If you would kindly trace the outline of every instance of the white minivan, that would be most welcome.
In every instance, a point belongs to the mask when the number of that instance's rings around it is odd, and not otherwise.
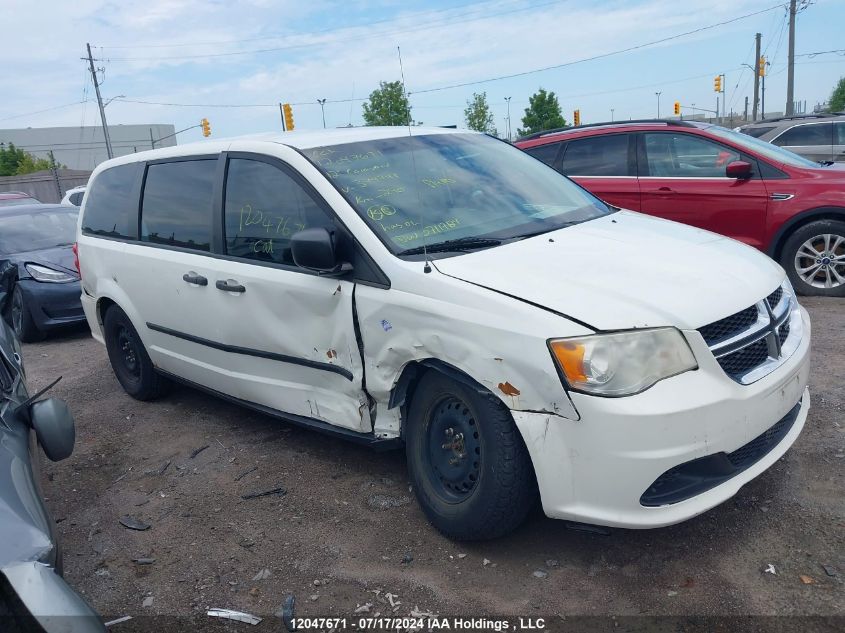
[[[780,458],[796,440],[807,418],[810,324],[780,266],[756,250],[715,234],[609,206],[541,162],[502,141],[466,131],[418,127],[296,132],[199,143],[128,155],[101,164],[92,175],[80,217],[77,246],[84,308],[95,339],[105,343],[115,374],[129,395],[144,400],[160,396],[169,380],[177,380],[278,418],[380,448],[403,445],[416,498],[433,524],[451,538],[476,539],[499,536],[518,526],[539,496],[547,516],[609,526],[648,528],[681,522],[723,502]]]

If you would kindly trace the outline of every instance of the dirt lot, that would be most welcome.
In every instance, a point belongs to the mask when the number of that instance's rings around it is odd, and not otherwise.
[[[409,490],[403,452],[378,453],[277,422],[187,388],[176,388],[166,399],[152,403],[135,402],[125,394],[113,376],[104,349],[83,329],[24,348],[31,388],[40,388],[58,375],[64,376],[53,392],[68,401],[77,419],[77,442],[74,456],[59,465],[43,460],[44,489],[63,542],[66,578],[108,619],[132,614],[136,620],[115,625],[112,630],[129,631],[150,614],[193,617],[193,627],[214,630],[281,630],[280,620],[273,615],[288,593],[296,596],[296,615],[357,617],[356,608],[371,602],[369,614],[407,615],[414,609],[437,614],[545,617],[592,615],[845,615],[845,385],[845,300],[805,300],[814,320],[812,407],[804,433],[783,459],[725,504],[680,526],[648,531],[612,530],[605,534],[576,531],[537,512],[516,534],[494,542],[463,544],[448,541],[429,526]],[[213,620],[204,614],[208,607],[233,608],[265,617],[259,626]],[[144,531],[128,530],[118,520],[126,514],[152,526]],[[244,500],[241,495],[281,487],[286,493]],[[156,559],[149,565],[132,561],[140,558]],[[815,627],[831,630],[830,620]],[[790,630],[814,629],[806,623]],[[770,563],[777,574],[763,572]]]

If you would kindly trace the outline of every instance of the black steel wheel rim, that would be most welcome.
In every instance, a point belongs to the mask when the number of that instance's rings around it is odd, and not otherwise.
[[[426,436],[426,453],[429,460],[429,480],[436,493],[444,500],[455,503],[467,499],[473,492],[479,481],[482,455],[477,424],[472,412],[466,404],[455,396],[446,396],[438,401],[430,410]]]
[[[140,378],[141,369],[138,357],[138,351],[137,344],[132,332],[126,326],[119,326],[117,332],[117,351],[122,363],[123,368],[130,377],[136,378]]]
[[[15,292],[13,296],[12,306],[11,310],[12,314],[12,326],[19,337],[22,331],[23,311],[23,305],[22,298],[19,292]]]

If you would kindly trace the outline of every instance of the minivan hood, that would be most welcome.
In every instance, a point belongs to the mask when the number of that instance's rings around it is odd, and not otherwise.
[[[667,326],[689,329],[697,328],[744,309],[768,295],[784,281],[784,272],[775,262],[749,246],[707,231],[629,211],[623,211],[587,222],[498,247],[434,261],[437,270],[444,274],[536,304],[580,321],[598,330]]]

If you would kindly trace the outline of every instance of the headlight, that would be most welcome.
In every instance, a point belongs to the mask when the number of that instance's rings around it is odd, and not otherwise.
[[[656,329],[632,330],[618,333],[549,340],[549,346],[558,367],[572,389],[592,394],[607,396],[625,396],[641,392],[663,379],[698,368],[694,356],[682,334],[676,328],[660,328]]]
[[[71,274],[53,269],[41,265],[28,263],[23,266],[35,280],[42,282],[63,283],[75,281],[76,277]]]

